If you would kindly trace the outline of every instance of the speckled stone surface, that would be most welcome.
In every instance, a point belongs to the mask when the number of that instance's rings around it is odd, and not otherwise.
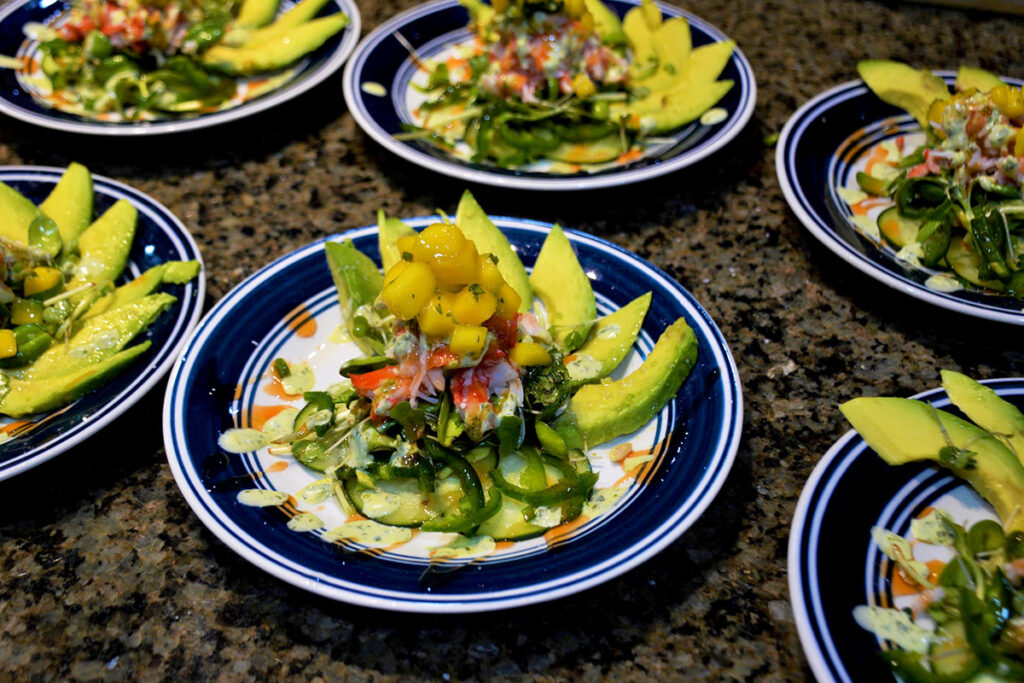
[[[700,521],[659,556],[607,584],[558,602],[494,614],[460,617],[399,615],[331,603],[284,584],[244,562],[206,531],[179,494],[165,461],[160,432],[161,386],[111,429],[45,465],[0,485],[0,680],[296,679],[301,680],[440,678],[796,680],[811,677],[797,639],[786,583],[786,550],[791,518],[802,484],[821,455],[846,429],[835,407],[846,398],[867,394],[907,395],[937,384],[938,368],[956,368],[979,377],[1024,375],[1022,331],[943,313],[881,287],[839,261],[806,234],[783,202],[774,174],[774,149],[766,142],[798,105],[822,90],[852,78],[858,58],[891,57],[934,68],[954,68],[963,61],[1018,76],[1024,74],[1024,20],[902,3],[755,1],[685,4],[736,39],[754,67],[759,88],[755,118],[734,143],[699,167],[641,185],[590,194],[534,194],[472,187],[489,212],[554,221],[592,232],[638,253],[673,275],[703,303],[728,338],[743,378],[746,403],[743,445],[725,487]],[[0,164],[61,165],[76,158],[97,172],[135,185],[170,207],[193,232],[205,256],[211,303],[259,266],[320,236],[371,223],[378,208],[406,217],[454,207],[463,185],[401,162],[378,147],[356,127],[341,98],[340,74],[297,101],[247,121],[199,134],[148,141],[89,140],[38,130],[7,119],[0,121]],[[360,2],[367,31],[411,1],[384,6]]]

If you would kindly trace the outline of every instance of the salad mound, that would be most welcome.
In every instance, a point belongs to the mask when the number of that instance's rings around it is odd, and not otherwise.
[[[893,565],[890,587],[896,606],[860,605],[852,615],[860,625],[888,643],[882,655],[902,681],[1024,680],[1024,514],[1024,414],[990,389],[959,373],[942,371],[943,385],[952,402],[974,422],[964,420],[919,401],[891,398],[859,398],[842,405],[841,410],[861,436],[889,465],[928,459],[964,478],[991,504],[1000,519],[979,518],[967,508],[954,514],[936,507],[928,507],[910,523],[910,539],[876,526],[872,531],[873,541]],[[974,524],[967,524],[968,515],[975,516]]]
[[[78,0],[51,25],[26,24],[25,34],[39,42],[38,60],[30,53],[23,64],[15,60],[37,97],[57,109],[95,118],[149,119],[176,114],[209,112],[236,105],[281,85],[294,74],[288,71],[276,74],[319,46],[349,23],[347,15],[339,13],[314,18],[328,0],[303,0],[271,23],[277,11],[277,0]],[[259,82],[241,80],[259,74],[267,74]]]
[[[902,106],[918,120],[925,132],[924,145],[902,148],[902,138],[874,149],[866,170],[855,175],[861,193],[845,190],[845,198],[855,207],[865,208],[864,196],[885,198],[892,203],[877,216],[877,224],[865,227],[899,250],[897,257],[912,266],[933,269],[949,280],[933,280],[944,288],[976,287],[1024,299],[1024,170],[1024,98],[1020,89],[1006,84],[987,72],[963,67],[958,74],[956,94],[950,94],[944,81],[933,75],[895,62],[871,61],[858,65],[867,85],[885,101]]]
[[[249,452],[269,445],[269,454],[295,459],[323,476],[313,488],[330,491],[350,522],[327,532],[325,538],[365,538],[367,523],[457,534],[458,554],[494,551],[493,541],[527,539],[578,519],[598,516],[626,490],[621,486],[595,490],[599,477],[587,452],[599,444],[639,429],[676,394],[696,360],[696,337],[682,318],[668,328],[641,366],[617,381],[607,379],[633,347],[650,301],[650,294],[595,322],[592,290],[564,234],[557,227],[549,234],[530,276],[507,240],[467,192],[454,222],[446,217],[418,232],[380,214],[379,234],[383,271],[349,242],[325,244],[327,260],[337,286],[345,330],[365,354],[342,364],[339,381],[316,391],[307,365],[277,358],[270,372],[292,394],[303,389],[304,406],[260,431],[246,428],[226,430],[218,443],[229,452]],[[625,462],[619,479],[654,459],[654,454],[636,454],[625,444],[615,462]],[[278,505],[277,491],[250,490],[240,495],[242,503]],[[573,283],[551,297],[546,282],[556,276]],[[379,531],[387,546],[410,538],[397,532]],[[302,531],[321,526],[319,519],[303,521]],[[544,303],[534,308],[534,290]]]
[[[666,133],[694,121],[716,104],[731,89],[732,81],[716,81],[735,47],[730,41],[692,48],[689,26],[685,18],[662,19],[660,11],[651,0],[629,11],[623,21],[599,0],[504,0],[488,6],[474,0],[463,0],[471,15],[472,41],[447,48],[437,60],[420,65],[429,72],[418,87],[427,99],[414,111],[415,126],[402,139],[423,139],[471,160],[510,168],[541,161],[566,163],[568,172],[613,162],[628,163],[641,157],[655,134]]]
[[[132,204],[121,198],[94,221],[92,179],[86,167],[73,162],[43,203],[37,206],[8,185],[0,182],[0,393],[0,414],[18,417],[62,407],[104,383],[149,347],[149,340],[131,347],[127,345],[177,300],[172,295],[156,291],[161,284],[183,284],[198,276],[199,262],[167,262],[153,267],[131,282],[115,287],[126,265],[134,237],[138,212]]]

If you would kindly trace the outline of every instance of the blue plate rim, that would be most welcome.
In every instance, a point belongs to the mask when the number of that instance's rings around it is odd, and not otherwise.
[[[918,300],[969,316],[1016,325],[1024,325],[1024,310],[1017,312],[960,299],[953,295],[937,291],[900,276],[895,272],[863,256],[835,231],[830,218],[820,216],[804,204],[794,173],[796,150],[801,136],[820,114],[841,105],[847,100],[868,93],[868,87],[860,80],[851,80],[838,85],[815,96],[795,111],[787,121],[780,135],[775,154],[776,175],[783,194],[790,209],[809,232],[821,243],[848,264],[877,281]],[[956,77],[956,71],[936,70],[935,74],[950,82]],[[1009,78],[1008,82],[1020,82]],[[863,125],[873,123],[865,121]]]
[[[323,238],[279,258],[248,277],[217,302],[193,333],[168,383],[164,404],[163,427],[165,446],[170,467],[180,490],[198,517],[225,544],[252,564],[286,582],[325,597],[363,606],[395,611],[427,613],[464,613],[503,609],[545,601],[572,594],[611,579],[645,561],[675,540],[698,519],[720,490],[732,467],[741,439],[743,408],[742,387],[734,360],[722,334],[710,316],[682,286],[655,266],[619,246],[588,234],[565,229],[570,240],[585,243],[631,261],[684,300],[704,333],[715,343],[711,351],[722,374],[724,414],[717,435],[715,457],[694,488],[703,490],[699,498],[684,514],[670,515],[645,537],[600,565],[586,568],[592,573],[582,580],[567,583],[566,577],[531,585],[529,589],[517,589],[517,595],[502,595],[501,591],[490,593],[491,598],[482,601],[478,595],[450,596],[440,602],[427,595],[400,593],[397,597],[385,595],[364,595],[345,588],[343,580],[333,579],[340,587],[330,586],[316,578],[324,575],[282,558],[273,563],[262,560],[260,549],[245,545],[250,538],[228,518],[213,511],[215,506],[196,497],[203,481],[193,481],[194,472],[186,472],[181,464],[189,459],[182,456],[181,449],[187,451],[187,438],[183,435],[179,389],[186,379],[192,357],[206,342],[207,327],[224,313],[241,304],[250,289],[311,253],[322,249],[323,243],[375,234],[378,227],[371,225]],[[525,229],[540,233],[548,231],[553,224],[528,219],[490,216],[497,225]],[[405,220],[413,224],[433,221],[436,217],[424,216]],[[644,542],[653,538],[654,542],[643,548]],[[365,590],[365,584],[351,584]]]
[[[471,167],[460,162],[444,160],[424,153],[396,140],[361,108],[356,92],[359,88],[356,70],[364,53],[375,47],[382,39],[413,19],[458,5],[458,0],[432,0],[396,15],[365,36],[359,44],[346,65],[343,77],[343,92],[349,110],[359,127],[385,149],[417,165],[461,180],[510,189],[559,191],[596,189],[622,185],[658,177],[695,164],[713,154],[730,142],[743,130],[753,115],[757,98],[756,79],[751,65],[738,45],[734,49],[733,56],[742,77],[739,87],[748,86],[741,94],[741,107],[730,118],[730,123],[709,146],[700,146],[656,164],[636,169],[624,168],[620,171],[589,177],[563,177],[555,174],[544,178],[520,177],[489,172],[485,169]],[[656,4],[665,16],[685,17],[690,23],[720,40],[729,40],[728,36],[716,27],[690,12],[656,0]],[[641,0],[619,0],[628,4],[639,5]]]
[[[816,679],[823,682],[834,681],[850,682],[858,679],[847,670],[846,664],[837,651],[827,625],[816,617],[815,612],[820,610],[816,601],[821,597],[817,593],[805,591],[804,583],[813,572],[807,569],[811,561],[802,551],[805,545],[817,538],[817,530],[811,527],[828,507],[828,499],[846,472],[862,457],[878,458],[856,430],[851,429],[832,445],[815,467],[802,490],[791,523],[787,555],[788,581],[790,600],[801,645]],[[1002,395],[1024,395],[1024,378],[985,379],[980,382]],[[952,403],[941,386],[915,394],[909,398],[926,401],[938,408],[947,407]],[[870,534],[870,520],[864,530],[865,538]],[[914,475],[908,471],[905,477],[908,482]]]
[[[159,348],[151,349],[151,353],[167,353],[159,366],[144,376],[142,383],[127,389],[99,412],[91,416],[83,426],[73,432],[71,438],[62,438],[48,447],[44,444],[12,460],[0,462],[0,482],[37,466],[85,441],[128,410],[154,387],[177,361],[183,348],[200,319],[205,301],[205,265],[197,243],[180,219],[164,205],[140,190],[124,183],[98,174],[91,174],[94,185],[104,185],[117,190],[131,198],[137,208],[141,205],[165,218],[167,223],[154,222],[168,235],[182,242],[189,255],[200,262],[200,271],[194,282],[195,295],[184,301],[177,320],[185,320],[184,325],[173,340],[165,340]],[[8,165],[0,167],[0,180],[6,180],[15,175],[41,174],[56,183],[64,172],[64,168],[44,166],[23,166]],[[128,368],[124,374],[132,373],[132,368]]]
[[[351,22],[344,28],[338,44],[328,60],[319,65],[307,78],[250,101],[226,110],[201,115],[196,118],[135,123],[114,124],[95,122],[82,118],[78,121],[69,121],[29,111],[9,101],[0,92],[0,112],[26,123],[64,132],[90,135],[124,137],[169,134],[191,131],[232,122],[266,110],[299,96],[327,79],[343,65],[355,48],[361,32],[361,15],[354,0],[329,0],[348,16]],[[0,10],[0,25],[10,15],[35,0],[16,0]]]

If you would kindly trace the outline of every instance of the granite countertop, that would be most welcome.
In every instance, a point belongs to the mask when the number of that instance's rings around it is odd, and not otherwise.
[[[530,193],[471,188],[489,212],[558,222],[602,236],[645,257],[677,278],[708,310],[728,339],[743,378],[746,406],[743,443],[727,483],[702,519],[661,554],[613,581],[554,603],[471,617],[401,615],[333,603],[285,584],[243,561],[204,528],[178,492],[166,463],[160,434],[161,387],[87,443],[0,486],[0,680],[211,678],[227,680],[373,678],[682,678],[790,680],[811,677],[797,637],[786,584],[786,551],[791,519],[801,487],[820,456],[847,429],[835,406],[864,393],[906,395],[937,385],[939,368],[956,368],[979,378],[1024,375],[1022,330],[942,313],[876,284],[820,247],[787,209],[775,177],[773,138],[796,107],[823,89],[854,78],[858,58],[889,57],[940,69],[971,62],[997,72],[1024,75],[1024,20],[904,3],[784,0],[723,3],[697,0],[684,5],[737,40],[758,76],[758,104],[752,121],[730,146],[695,168],[643,184],[591,193]],[[0,164],[66,165],[71,159],[144,190],[173,210],[191,230],[205,255],[210,305],[253,270],[317,238],[373,222],[377,208],[405,217],[454,208],[463,185],[393,158],[359,130],[341,99],[339,74],[301,98],[266,114],[205,132],[153,140],[92,140],[44,131],[5,118],[0,124]],[[384,7],[361,0],[365,31],[414,2],[405,0]]]

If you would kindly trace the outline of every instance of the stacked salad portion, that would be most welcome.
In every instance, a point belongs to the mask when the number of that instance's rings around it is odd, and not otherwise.
[[[379,231],[383,271],[350,243],[325,243],[326,256],[338,290],[345,330],[365,355],[351,359],[340,368],[340,379],[325,390],[304,392],[305,404],[285,428],[277,416],[272,429],[231,429],[220,436],[220,447],[232,452],[247,452],[269,445],[270,454],[292,458],[324,475],[316,486],[329,490],[345,513],[378,524],[498,540],[524,539],[577,519],[588,503],[600,498],[587,450],[644,426],[676,394],[697,359],[696,337],[682,318],[667,328],[641,366],[615,382],[607,378],[632,350],[651,299],[650,293],[598,320],[593,292],[565,234],[556,226],[547,237],[530,275],[509,243],[467,192],[453,221],[445,217],[417,233],[398,220],[380,216]],[[309,367],[280,358],[272,362],[271,374],[293,394]],[[261,504],[281,504],[263,495]]]
[[[568,171],[601,164],[628,163],[642,157],[649,137],[673,131],[701,117],[732,88],[732,80],[716,80],[729,61],[736,44],[725,41],[692,48],[689,22],[681,16],[665,20],[652,0],[630,10],[622,20],[599,0],[501,0],[488,5],[475,0],[462,0],[471,15],[472,39],[449,47],[437,57],[419,65],[429,74],[417,86],[425,99],[414,111],[415,124],[400,139],[422,139],[474,161],[512,168],[541,161],[568,164]]]
[[[26,65],[14,59],[12,66],[24,70],[52,106],[65,111],[98,118],[112,113],[127,119],[213,111],[236,104],[278,86],[291,75],[287,73],[275,74],[314,50],[349,23],[348,17],[340,12],[315,18],[329,0],[303,0],[276,18],[279,0],[74,0],[72,7],[52,25],[32,24],[23,27],[28,36],[40,42],[38,63],[30,57]],[[240,79],[259,74],[268,75],[261,84],[246,84],[244,95],[240,89]]]
[[[921,124],[927,139],[915,149],[892,147],[882,160],[857,175],[858,186],[870,196],[889,198],[893,204],[877,217],[879,235],[900,250],[898,256],[910,264],[950,272],[964,284],[1024,299],[1024,170],[1020,167],[1024,152],[1024,96],[1019,89],[980,69],[961,67],[953,94],[943,80],[933,74],[894,62],[872,60],[859,63],[858,69],[866,84],[883,100],[906,109]]]

